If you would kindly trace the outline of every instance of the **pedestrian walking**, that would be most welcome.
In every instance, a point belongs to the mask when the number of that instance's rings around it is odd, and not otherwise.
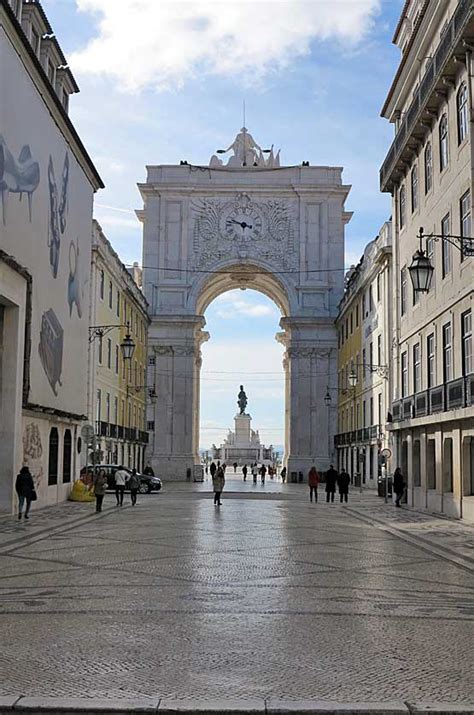
[[[26,505],[24,516],[25,519],[29,519],[29,514],[32,501],[36,500],[36,493],[33,478],[27,466],[23,466],[16,478],[15,488],[18,496],[19,504],[18,519],[22,519],[23,506]]]
[[[336,489],[337,473],[332,464],[331,464],[329,469],[326,473],[326,502],[334,502],[334,498]]]
[[[342,503],[343,501],[348,502],[348,494],[349,490],[350,478],[349,474],[343,468],[339,474],[337,478],[338,488],[339,488],[340,502]]]
[[[215,473],[212,479],[213,483],[214,497],[214,505],[221,505],[221,496],[225,483],[225,477],[223,468],[219,467]]]
[[[147,464],[144,470],[143,469],[143,474],[149,476],[155,476],[154,473],[154,471],[149,462]]]
[[[236,463],[238,462],[235,462],[233,463],[234,473],[236,473],[238,464]]]
[[[401,507],[400,502],[403,496],[405,489],[406,484],[402,473],[400,468],[398,466],[395,470],[393,477],[393,489],[396,496],[396,501],[395,503],[396,507]]]
[[[285,466],[281,470],[281,471],[280,475],[283,483],[285,483],[287,471]]]
[[[106,492],[107,486],[107,479],[106,474],[104,470],[99,470],[94,476],[93,480],[95,499],[96,497],[96,513],[100,513],[102,510],[102,505],[104,497]]]
[[[225,474],[227,466],[225,462],[221,465],[222,470],[225,476]],[[218,465],[219,467],[219,462]]]
[[[243,476],[243,480],[246,481],[248,469],[246,464],[245,464],[242,469]]]
[[[216,474],[217,468],[217,467],[214,461],[212,461],[210,467],[210,471],[211,479],[213,479],[215,472]]]
[[[252,467],[252,469],[253,483],[255,484],[257,483],[258,469],[257,465],[255,463]]]
[[[310,493],[310,502],[314,501],[313,500],[313,495],[314,493],[315,502],[319,501],[318,500],[318,493],[319,475],[317,471],[315,466],[313,465],[310,469],[308,473],[308,482]]]
[[[136,505],[137,499],[137,495],[139,490],[140,484],[140,480],[138,476],[135,468],[134,468],[130,477],[128,481],[128,485],[130,490],[132,506]]]
[[[123,501],[126,481],[128,477],[128,473],[123,466],[120,466],[115,473],[115,486],[116,506],[123,506]]]
[[[263,486],[265,483],[265,477],[267,470],[265,464],[262,464],[261,469],[260,467],[261,483]]]

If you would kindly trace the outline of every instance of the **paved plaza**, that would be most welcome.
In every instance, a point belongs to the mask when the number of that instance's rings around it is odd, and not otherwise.
[[[222,508],[213,506],[209,480],[201,484],[165,484],[162,493],[140,496],[138,506],[117,508],[113,494],[106,495],[104,513],[95,516],[93,504],[67,504],[34,512],[28,524],[6,516],[0,520],[0,672],[0,695],[27,695],[126,698],[275,698],[344,701],[474,701],[474,627],[474,530],[469,526],[387,506],[374,495],[351,494],[348,506],[324,503],[321,491],[319,504],[309,503],[307,486],[272,482],[255,486],[229,474]]]

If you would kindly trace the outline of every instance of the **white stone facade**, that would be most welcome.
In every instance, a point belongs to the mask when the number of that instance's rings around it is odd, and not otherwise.
[[[432,285],[427,294],[414,295],[407,269],[419,244],[417,237],[420,226],[429,233],[472,237],[471,207],[472,201],[473,60],[470,41],[474,31],[473,7],[469,1],[436,1],[426,4],[409,2],[405,14],[414,20],[411,24],[402,17],[394,39],[403,51],[401,63],[383,109],[383,115],[395,124],[396,138],[381,169],[381,189],[392,193],[393,201],[393,376],[393,436],[396,462],[408,478],[408,504],[453,516],[474,519],[474,373],[472,345],[474,258],[462,256],[458,247],[438,238],[427,241],[426,248],[435,269]]]
[[[255,288],[274,300],[282,312],[280,340],[285,344],[286,404],[285,460],[289,471],[307,471],[313,459],[325,469],[332,455],[335,418],[329,424],[323,396],[328,382],[335,385],[337,342],[334,321],[343,287],[344,227],[351,215],[343,206],[350,188],[342,183],[342,168],[301,166],[270,168],[266,165],[247,166],[243,160],[231,166],[147,166],[147,182],[139,185],[145,206],[138,214],[144,225],[143,256],[143,285],[152,316],[148,345],[153,362],[148,379],[157,385],[157,400],[154,410],[155,435],[152,462],[159,475],[182,480],[198,462],[200,345],[206,338],[204,312],[214,298],[233,287]],[[244,157],[252,149],[245,144]]]
[[[41,6],[36,3],[1,3],[0,8],[0,83],[2,90],[0,110],[0,341],[2,354],[0,373],[0,510],[11,512],[15,504],[14,481],[20,467],[27,463],[35,479],[40,504],[54,503],[67,497],[72,483],[78,475],[81,448],[80,427],[86,416],[88,313],[89,304],[86,288],[89,270],[93,192],[103,185],[67,114],[67,94],[77,89],[55,39],[42,36],[51,32]]]

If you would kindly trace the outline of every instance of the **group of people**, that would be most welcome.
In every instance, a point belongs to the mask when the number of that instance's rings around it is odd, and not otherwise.
[[[334,502],[336,487],[338,487],[340,498],[340,502],[348,503],[348,497],[350,481],[350,475],[343,469],[338,473],[332,464],[325,474],[325,482],[326,502]],[[310,493],[310,500],[312,503],[314,495],[314,501],[318,502],[318,485],[322,478],[313,464],[308,473],[308,482]]]
[[[214,505],[221,506],[221,497],[225,484],[225,472],[226,466],[225,462],[222,466],[218,460],[217,466],[215,462],[212,462],[209,469],[213,485],[214,497]]]
[[[137,502],[137,496],[140,486],[140,480],[135,467],[130,475],[121,465],[115,472],[114,476],[115,482],[115,488],[116,506],[123,506],[124,494],[126,486],[130,489],[131,501],[133,507]],[[101,469],[94,476],[93,482],[96,501],[96,512],[99,513],[102,511],[102,505],[105,494],[108,487],[108,482],[105,470]]]

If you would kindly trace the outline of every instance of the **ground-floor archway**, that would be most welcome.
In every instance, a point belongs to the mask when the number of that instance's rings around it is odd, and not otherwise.
[[[200,464],[199,439],[201,346],[209,337],[205,329],[204,313],[208,305],[221,294],[237,287],[254,289],[266,295],[276,303],[282,314],[277,338],[285,347],[283,363],[285,376],[285,451],[284,460],[290,480],[293,473],[305,475],[314,461],[320,469],[326,469],[333,458],[333,439],[336,424],[336,410],[325,405],[324,398],[327,388],[336,386],[336,336],[333,320],[309,309],[302,310],[300,297],[284,272],[278,273],[263,261],[254,264],[222,261],[213,272],[201,272],[195,279],[188,293],[186,313],[153,316],[149,336],[149,364],[148,383],[155,385],[156,399],[151,416],[154,428],[148,458],[157,473],[167,479],[192,478],[194,466]]]

